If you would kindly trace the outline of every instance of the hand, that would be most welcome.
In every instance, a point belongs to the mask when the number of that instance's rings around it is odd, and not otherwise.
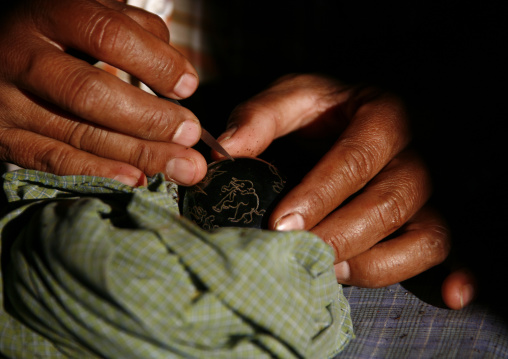
[[[151,175],[161,171],[179,184],[190,185],[199,181],[206,172],[206,160],[196,151],[189,148],[199,141],[201,128],[198,120],[190,111],[147,93],[93,66],[70,53],[81,53],[119,68],[134,76],[162,95],[175,99],[189,97],[198,86],[197,72],[180,53],[170,46],[168,29],[159,17],[115,0],[27,0],[2,3],[0,19],[0,160],[14,163],[22,167],[51,172],[59,175],[78,174],[111,177],[130,185],[146,184],[145,174]]]
[[[450,250],[450,235],[442,219],[425,205],[431,193],[431,182],[424,163],[407,146],[411,140],[407,114],[401,101],[394,96],[369,89],[355,89],[346,87],[334,80],[316,75],[292,75],[281,79],[268,89],[235,109],[225,133],[218,139],[232,156],[258,156],[277,138],[296,130],[301,136],[331,140],[329,149],[308,174],[282,199],[274,210],[269,221],[271,228],[278,230],[310,230],[331,246],[335,252],[335,270],[339,282],[364,287],[381,287],[396,283],[416,275],[444,261]],[[459,299],[454,294],[463,282],[452,279],[442,289],[449,306],[454,307]],[[467,304],[467,298],[461,304]]]

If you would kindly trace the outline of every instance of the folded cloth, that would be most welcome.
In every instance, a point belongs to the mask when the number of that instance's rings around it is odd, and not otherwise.
[[[333,267],[333,251],[318,238],[307,232],[279,232],[250,229],[225,228],[207,233],[179,215],[176,185],[165,181],[161,174],[152,178],[147,187],[133,188],[110,179],[85,176],[57,176],[35,171],[22,170],[4,174],[4,189],[9,204],[0,221],[3,291],[0,315],[0,354],[6,357],[21,358],[105,358],[328,358],[339,353],[353,336],[349,305],[335,279]]]

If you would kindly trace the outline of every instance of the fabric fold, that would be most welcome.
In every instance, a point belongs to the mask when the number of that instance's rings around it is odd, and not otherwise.
[[[230,228],[206,232],[180,216],[178,210],[178,188],[159,174],[151,179],[148,187],[132,188],[110,179],[84,176],[57,176],[35,171],[22,170],[4,175],[4,190],[9,201],[9,209],[0,222],[2,246],[2,287],[5,312],[0,313],[1,337],[0,352],[7,357],[28,357],[35,348],[51,357],[122,358],[328,358],[339,352],[353,336],[348,304],[336,282],[333,267],[333,252],[318,238],[307,232],[280,232]]]

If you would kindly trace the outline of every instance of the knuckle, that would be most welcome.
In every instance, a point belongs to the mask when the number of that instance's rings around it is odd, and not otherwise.
[[[110,100],[111,94],[108,88],[104,86],[101,80],[101,74],[99,70],[94,70],[78,68],[74,69],[69,69],[67,76],[67,81],[63,81],[68,85],[61,87],[62,93],[58,96],[63,99],[63,104],[67,109],[71,109],[78,115],[85,114],[98,109],[105,108],[105,106]]]
[[[328,179],[324,179],[323,184],[319,189],[315,191],[314,196],[311,197],[311,208],[315,209],[319,208],[325,211],[330,208],[335,207],[335,199],[337,191],[336,183],[332,180]]]
[[[182,63],[185,59],[180,53],[175,53],[168,57],[167,51],[160,51],[155,51],[150,53],[150,57],[146,57],[146,61],[144,63],[144,67],[146,68],[145,73],[151,73],[160,74],[160,76],[165,76],[164,80],[174,84],[179,79],[178,75],[182,73],[182,70],[178,68],[178,65]]]
[[[58,174],[62,174],[66,173],[66,168],[68,165],[69,161],[73,161],[72,160],[70,153],[65,147],[61,146],[47,146],[44,148],[40,148],[34,152],[34,168],[39,169],[43,171]]]
[[[300,202],[302,208],[304,208],[308,216],[315,218],[323,218],[339,205],[339,200],[338,195],[340,188],[340,183],[334,177],[329,175],[327,178],[323,176],[320,185],[312,185],[312,178],[307,183],[311,185],[312,190],[303,194]],[[306,182],[305,178],[302,183],[304,186]]]
[[[150,63],[147,64],[148,69],[153,73],[168,74],[172,74],[173,76],[177,73],[176,68],[176,56],[165,56],[161,53],[156,56],[152,57]],[[177,80],[178,78],[176,75],[175,77]]]
[[[345,162],[344,173],[345,179],[351,184],[355,184],[359,183],[363,185],[370,180],[375,167],[375,156],[372,149],[364,145],[344,144],[346,149],[343,161]]]
[[[39,51],[38,54],[35,52],[28,52],[28,50],[24,50],[27,51],[26,58],[18,63],[16,67],[10,67],[14,70],[15,68],[17,71],[16,76],[18,81],[22,84],[28,87],[32,83],[36,83],[39,78],[41,74],[45,74],[49,73],[50,67],[47,54],[43,51]]]
[[[150,147],[144,142],[140,142],[132,149],[128,157],[129,161],[128,162],[132,165],[142,170],[149,165],[155,163],[156,161],[154,153]]]
[[[137,136],[141,137],[148,140],[154,140],[166,138],[169,138],[170,133],[173,129],[168,120],[164,111],[156,109],[150,109],[143,114],[140,118],[141,127],[137,130]]]
[[[428,198],[430,191],[428,187],[422,179],[411,171],[405,172],[400,172],[395,176],[388,178],[386,176],[381,180],[376,182],[376,202],[373,206],[372,211],[372,219],[377,223],[381,223],[386,233],[390,233],[403,226]]]
[[[349,259],[353,253],[353,247],[351,243],[348,239],[347,234],[341,231],[337,230],[330,235],[325,241],[331,246],[335,253],[336,258],[336,262],[338,262]]]
[[[72,126],[66,134],[64,141],[65,142],[78,149],[82,149],[88,152],[99,154],[102,153],[103,146],[107,143],[107,132],[100,129],[99,128],[82,123],[77,123]]]
[[[448,256],[451,250],[451,243],[448,229],[442,225],[436,224],[428,228],[423,237],[420,241],[420,250],[424,253],[428,253],[424,257],[429,261],[428,265],[429,267],[443,262]]]
[[[87,41],[91,47],[98,56],[119,52],[133,46],[133,43],[127,33],[128,26],[126,24],[126,18],[115,11],[107,9],[97,12],[90,20],[84,33],[87,34]]]
[[[68,163],[60,168],[61,174],[65,175],[72,174],[87,175],[96,176],[100,175],[104,171],[104,167],[100,166],[94,161],[83,161],[78,164],[74,163],[71,158]],[[70,157],[71,153],[67,153],[66,157]]]
[[[384,233],[391,233],[406,223],[410,215],[410,205],[406,202],[409,200],[398,192],[392,192],[384,195],[381,202],[374,206],[374,216],[377,221],[383,225]]]
[[[46,172],[53,173],[57,175],[96,175],[104,170],[94,161],[76,161],[76,150],[69,146],[51,143],[41,144],[37,141],[37,145],[34,145],[33,155],[33,159],[30,168],[32,168]]]

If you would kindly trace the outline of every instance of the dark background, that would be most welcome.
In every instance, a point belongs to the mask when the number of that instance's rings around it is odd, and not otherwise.
[[[233,107],[261,90],[278,77],[291,72],[317,72],[329,74],[347,83],[373,85],[394,92],[404,99],[412,116],[414,144],[429,164],[435,183],[434,205],[443,213],[452,230],[455,254],[459,260],[477,275],[480,288],[479,301],[506,314],[502,293],[507,273],[507,233],[506,144],[507,99],[506,82],[507,12],[495,4],[466,4],[458,1],[446,1],[436,5],[414,2],[392,5],[381,2],[374,4],[363,2],[313,1],[271,2],[267,7],[257,2],[222,1],[220,7],[208,1],[207,13],[212,14],[213,42],[222,81],[202,86],[196,95],[185,102],[214,134],[220,134]],[[289,158],[286,143],[280,141],[263,156],[288,172],[301,165],[308,165],[305,148],[291,146]]]

